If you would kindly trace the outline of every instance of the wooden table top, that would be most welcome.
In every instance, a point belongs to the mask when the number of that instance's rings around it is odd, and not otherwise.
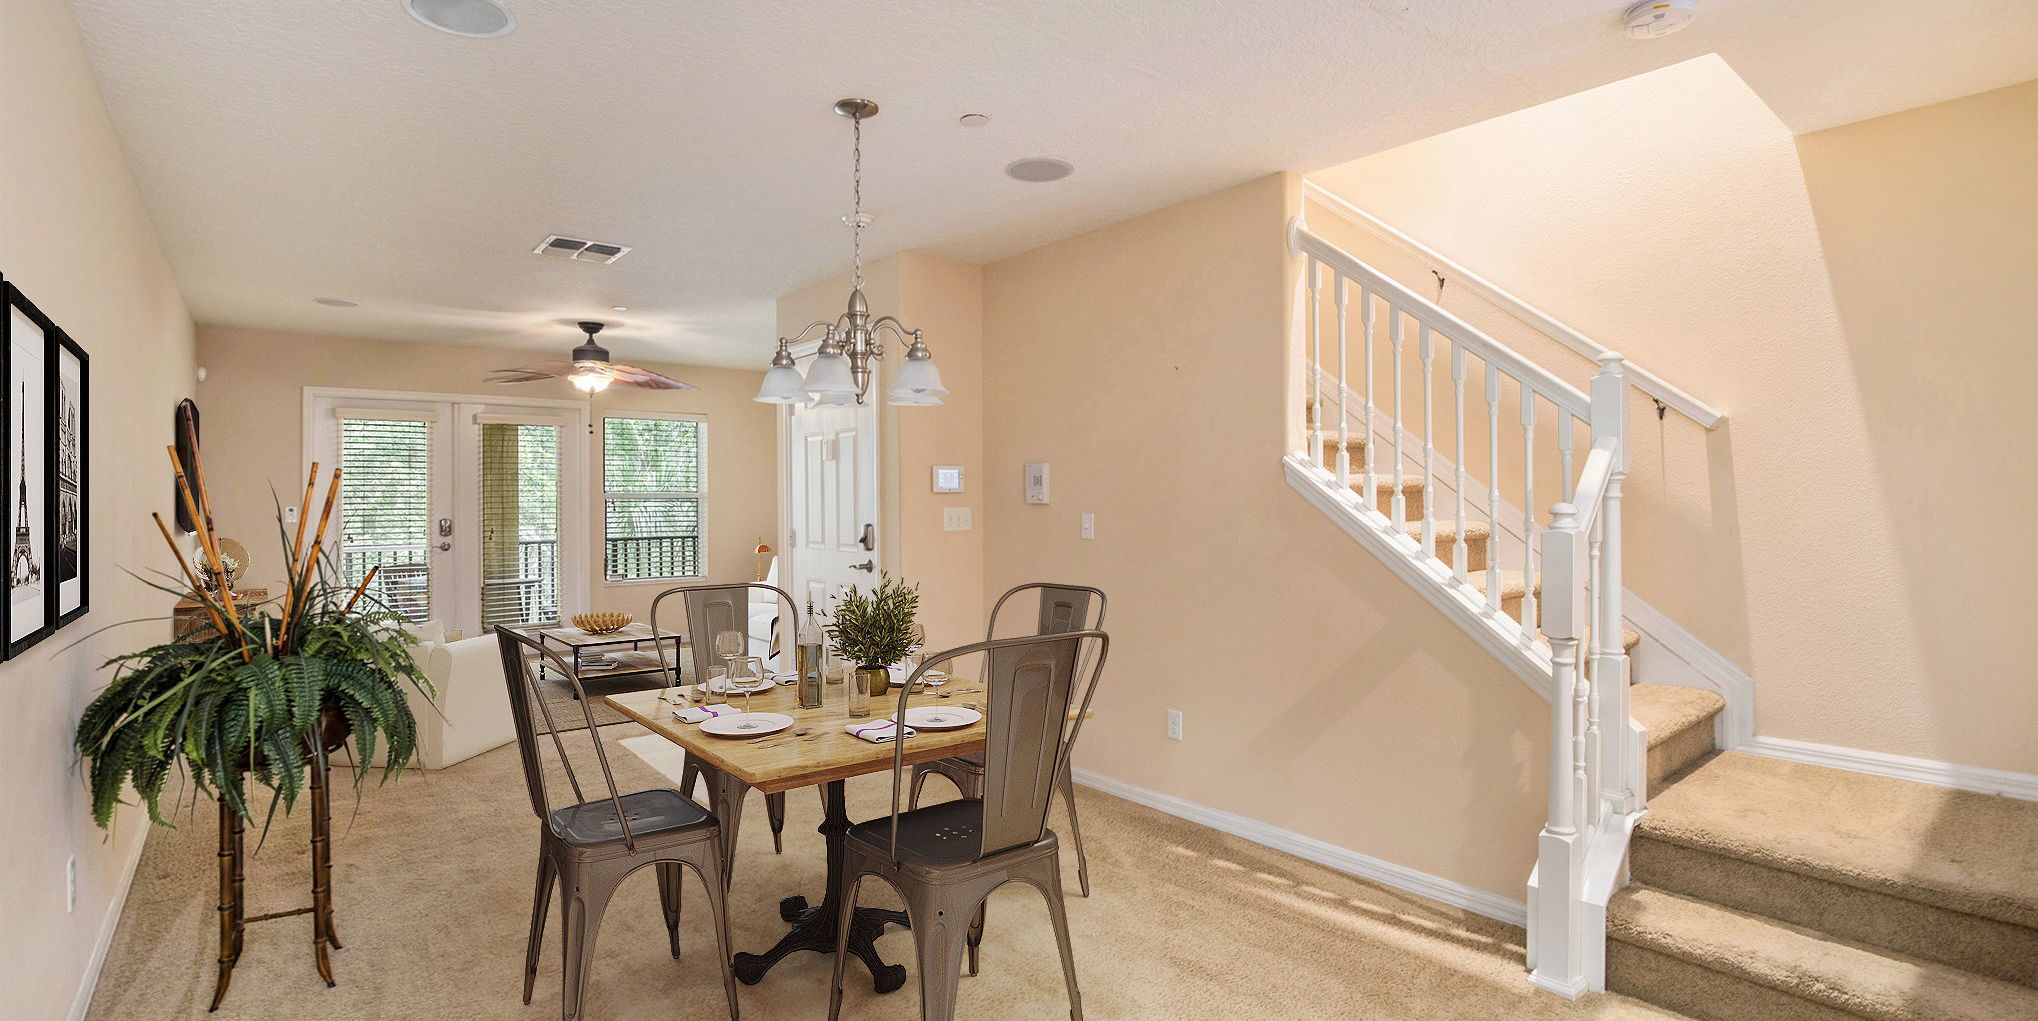
[[[675,706],[658,698],[669,689],[655,689],[604,696],[608,705],[753,788],[768,794],[891,769],[895,755],[892,743],[873,743],[852,736],[843,729],[850,721],[841,686],[830,686],[824,706],[814,709],[799,709],[794,687],[782,685],[750,697],[752,711],[781,713],[793,717],[796,724],[781,736],[805,726],[814,733],[770,747],[772,739],[753,745],[748,739],[718,737],[701,732],[699,725],[682,723],[672,716]],[[986,745],[985,725],[981,722],[953,731],[918,731],[906,743],[905,762],[909,764],[981,751]],[[909,705],[983,705],[981,691],[942,700],[931,693],[915,693]],[[888,718],[897,708],[897,689],[882,699],[872,699],[871,721]],[[728,703],[742,709],[742,696],[733,696]]]
[[[653,636],[648,623],[634,622],[616,632],[605,634],[589,634],[569,624],[530,628],[526,632],[533,637],[571,647],[588,647],[651,640]],[[683,637],[678,633],[662,628],[659,637],[667,639]]]

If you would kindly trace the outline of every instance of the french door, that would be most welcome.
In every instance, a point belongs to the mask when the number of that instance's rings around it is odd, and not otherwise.
[[[307,391],[307,458],[343,468],[342,492],[326,540],[349,587],[368,580],[368,590],[392,610],[413,621],[438,620],[471,636],[497,625],[550,623],[586,601],[586,411],[565,402],[527,404],[330,391]]]

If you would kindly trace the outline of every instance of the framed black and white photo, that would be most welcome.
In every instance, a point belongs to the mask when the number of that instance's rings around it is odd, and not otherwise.
[[[54,454],[54,626],[60,628],[88,612],[89,533],[88,528],[89,407],[88,358],[81,346],[61,330],[53,335],[51,405]]]
[[[4,410],[4,444],[0,449],[7,463],[4,534],[10,542],[4,603],[0,603],[0,612],[5,614],[6,655],[13,656],[53,633],[53,590],[50,583],[52,518],[48,497],[50,449],[46,412],[49,383],[49,355],[58,329],[15,286],[5,283],[7,311],[4,344],[0,344],[6,390],[0,398],[0,410]]]

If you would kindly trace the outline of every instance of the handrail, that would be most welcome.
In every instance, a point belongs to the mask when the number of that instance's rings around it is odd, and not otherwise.
[[[1450,281],[1462,285],[1524,323],[1587,358],[1595,359],[1612,350],[1571,328],[1532,305],[1401,232],[1319,184],[1304,179],[1305,197],[1318,201],[1338,214],[1397,248],[1428,263]],[[1627,361],[1624,366],[1629,383],[1663,404],[1710,430],[1726,418],[1725,414],[1651,372]]]
[[[1539,365],[1532,362],[1440,307],[1336,247],[1333,243],[1310,231],[1299,214],[1290,224],[1290,239],[1292,247],[1386,299],[1397,311],[1462,342],[1466,348],[1511,377],[1525,383],[1563,409],[1589,419],[1592,404],[1584,392]]]
[[[1611,485],[1616,463],[1617,439],[1604,438],[1595,442],[1582,467],[1572,499],[1568,501],[1576,510],[1576,522],[1581,531],[1589,531],[1597,521],[1606,493]]]

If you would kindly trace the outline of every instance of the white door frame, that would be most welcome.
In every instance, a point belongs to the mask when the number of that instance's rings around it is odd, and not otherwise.
[[[475,414],[487,407],[515,409],[558,422],[562,432],[560,446],[560,606],[587,605],[592,567],[588,563],[590,540],[591,413],[587,402],[566,399],[308,386],[303,388],[301,454],[305,471],[313,461],[330,461],[320,472],[329,477],[339,440],[330,416],[318,413],[321,406],[374,406],[385,401],[394,405],[445,404],[451,408],[447,423],[449,464],[464,465],[462,439],[472,434]],[[479,548],[470,535],[480,518],[478,482],[473,473],[452,469],[450,514],[457,527],[447,586],[472,581],[472,606],[444,602],[435,581],[434,612],[450,628],[459,627],[471,635],[479,634]],[[450,606],[463,606],[463,620],[445,620]]]

